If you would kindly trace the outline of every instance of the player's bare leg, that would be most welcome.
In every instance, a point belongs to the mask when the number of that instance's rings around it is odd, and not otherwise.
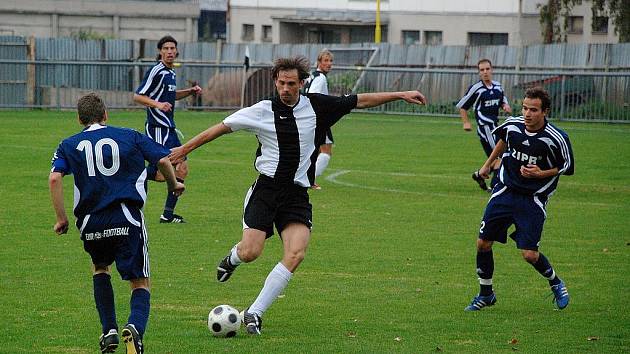
[[[262,254],[264,247],[266,237],[266,233],[263,231],[251,228],[243,230],[242,240],[231,249],[229,254],[221,261],[217,267],[217,280],[220,282],[224,282],[228,280],[238,265],[251,262],[258,258]]]

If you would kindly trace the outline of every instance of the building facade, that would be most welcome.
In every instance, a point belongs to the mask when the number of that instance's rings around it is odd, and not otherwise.
[[[515,46],[542,43],[542,39],[538,5],[545,0],[512,0],[490,1],[443,0],[439,1],[415,0],[381,0],[381,11],[382,41],[395,44],[460,45],[506,45]],[[230,0],[228,12],[228,41],[234,43],[336,43],[347,44],[374,41],[374,28],[376,21],[376,0],[294,0],[290,2],[277,0]],[[610,20],[597,18],[602,24],[599,33],[590,33],[591,13],[589,5],[585,4],[574,8],[575,18],[569,19],[574,27],[568,38],[568,42],[602,42],[617,43],[618,39],[610,28]]]
[[[0,35],[11,35],[45,37],[95,37],[125,39],[158,39],[168,33],[182,42],[197,41],[198,21],[200,14],[200,6],[197,0],[177,1],[135,1],[101,0],[1,0],[0,4]]]

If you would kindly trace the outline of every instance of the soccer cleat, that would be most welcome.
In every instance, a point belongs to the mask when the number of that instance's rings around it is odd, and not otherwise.
[[[253,335],[261,335],[262,321],[261,317],[254,313],[248,313],[248,309],[244,311],[243,318],[243,322],[245,325],[247,333]]]
[[[485,307],[491,306],[495,304],[496,302],[496,297],[494,293],[491,294],[486,296],[478,295],[474,297],[470,305],[468,305],[465,309],[465,311],[478,311]]]
[[[230,261],[230,254],[229,254],[224,258],[222,260],[217,267],[217,280],[220,282],[226,282],[230,277],[234,271],[236,269],[237,265],[232,265]]]
[[[553,301],[560,310],[561,310],[567,307],[569,303],[569,294],[567,289],[565,283],[561,280],[559,284],[551,286],[551,290],[554,297]]]
[[[143,354],[144,350],[142,340],[134,325],[132,324],[126,324],[121,333],[122,339],[126,346],[126,354]]]
[[[321,186],[316,183],[313,183],[312,187],[311,185],[311,189],[317,190],[321,190],[322,189]]]
[[[179,215],[175,214],[174,213],[172,218],[167,218],[162,215],[160,217],[160,223],[186,223],[183,217]]]
[[[101,353],[114,353],[119,345],[119,338],[118,333],[116,329],[112,329],[106,334],[102,334],[99,339],[99,342]]]
[[[475,171],[471,176],[474,181],[477,182],[477,183],[482,190],[487,191],[491,191],[491,188],[488,187],[486,183],[484,178],[479,175],[479,171]]]

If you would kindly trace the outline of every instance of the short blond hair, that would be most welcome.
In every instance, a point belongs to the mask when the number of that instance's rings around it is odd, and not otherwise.
[[[324,49],[318,54],[317,61],[319,64],[323,59],[324,57],[328,56],[332,61],[334,58],[334,56],[331,51],[327,49]]]

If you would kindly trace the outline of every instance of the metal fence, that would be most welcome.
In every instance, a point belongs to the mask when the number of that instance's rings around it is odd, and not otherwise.
[[[93,90],[103,96],[109,108],[139,108],[133,102],[132,93],[139,84],[145,72],[153,63],[137,62],[52,61],[0,59],[0,65],[11,68],[11,76],[18,85],[12,89],[21,100],[8,101],[3,98],[0,102],[0,107],[9,108],[39,107],[44,108],[74,108],[78,97]],[[630,122],[630,72],[589,72],[496,70],[493,78],[502,83],[514,110],[518,112],[525,88],[542,85],[549,91],[552,98],[551,118],[570,120],[622,122]],[[427,97],[430,103],[426,106],[413,106],[400,103],[390,103],[369,111],[389,113],[423,114],[457,116],[457,110],[454,105],[470,85],[479,79],[475,70],[367,67],[337,66],[328,76],[330,94],[338,94],[382,91],[421,90]],[[241,93],[245,92],[243,104],[248,105],[275,94],[269,65],[253,65],[246,74],[239,64],[219,64],[185,63],[175,69],[180,87],[198,84],[204,89],[201,96],[178,101],[178,109],[235,109],[241,106]],[[26,102],[25,97],[30,97],[31,102]]]
[[[478,80],[475,68],[479,57],[491,58],[495,69],[495,79],[501,82],[514,108],[518,109],[525,88],[535,85],[546,86],[553,98],[552,117],[560,119],[630,122],[630,44],[572,44],[534,45],[521,48],[502,46],[436,46],[380,44],[355,44],[348,46],[332,45],[336,66],[328,77],[331,94],[418,89],[427,95],[430,103],[425,107],[413,107],[398,103],[388,104],[372,111],[419,114],[458,115],[454,105],[469,85]],[[16,36],[0,36],[0,108],[73,108],[78,97],[86,92],[95,91],[102,95],[111,108],[138,108],[132,101],[132,92],[139,84],[145,71],[154,63],[156,42],[149,40],[80,40],[69,38],[27,38]],[[269,70],[272,60],[277,57],[303,54],[313,61],[324,45],[298,44],[266,44],[180,43],[179,48],[181,66],[176,68],[179,88],[197,84],[204,88],[203,95],[178,102],[178,108],[219,109],[234,109],[240,107],[242,90],[246,106],[274,93]],[[245,74],[241,66],[246,47],[249,47],[252,68]]]

